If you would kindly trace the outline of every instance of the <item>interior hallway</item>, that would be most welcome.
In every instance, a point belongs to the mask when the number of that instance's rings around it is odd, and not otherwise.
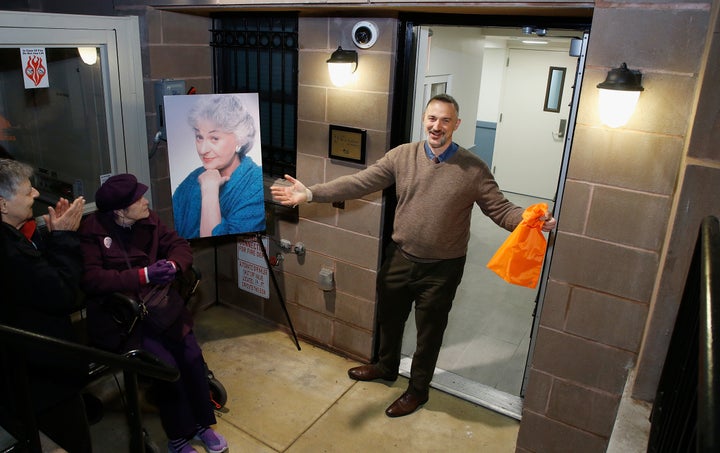
[[[417,412],[406,417],[392,419],[385,416],[384,409],[405,390],[407,379],[401,376],[396,382],[357,382],[347,378],[347,369],[358,364],[303,342],[299,352],[289,334],[250,319],[234,310],[219,305],[196,314],[196,334],[201,342],[208,365],[228,391],[228,403],[218,414],[217,430],[228,438],[231,452],[436,452],[514,452],[519,425],[518,421],[432,388],[429,402]],[[127,452],[127,436],[123,412],[115,396],[107,402],[104,419],[91,428],[95,452]],[[144,410],[143,422],[160,451],[166,451],[166,440],[156,414]],[[105,385],[95,391],[103,399],[111,398],[102,394],[113,385]],[[198,451],[204,451],[198,443]]]

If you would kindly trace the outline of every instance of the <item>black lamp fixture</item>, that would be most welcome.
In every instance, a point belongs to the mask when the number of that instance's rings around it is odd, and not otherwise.
[[[328,68],[331,80],[335,86],[343,86],[350,82],[358,66],[358,53],[354,50],[344,50],[340,45],[331,55],[330,59],[327,60]]]
[[[600,118],[603,123],[611,127],[617,127],[622,126],[627,123],[634,111],[639,98],[640,94],[644,89],[641,84],[642,76],[640,71],[628,69],[626,63],[622,63],[619,68],[611,69],[608,73],[605,81],[597,85],[599,91],[599,108]]]

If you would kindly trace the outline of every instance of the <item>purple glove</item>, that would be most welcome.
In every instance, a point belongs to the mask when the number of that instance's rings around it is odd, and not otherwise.
[[[160,285],[168,283],[174,280],[176,272],[175,266],[169,261],[162,259],[144,268],[148,283],[153,284]]]

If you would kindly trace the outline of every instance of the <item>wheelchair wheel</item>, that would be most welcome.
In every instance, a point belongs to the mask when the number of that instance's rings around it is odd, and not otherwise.
[[[218,410],[224,407],[227,402],[227,392],[223,385],[218,380],[213,377],[209,377],[210,401],[214,409]]]

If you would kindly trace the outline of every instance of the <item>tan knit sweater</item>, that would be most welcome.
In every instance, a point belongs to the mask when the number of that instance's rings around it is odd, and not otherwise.
[[[462,147],[447,161],[436,164],[428,159],[424,150],[424,141],[397,146],[374,164],[352,175],[340,177],[330,182],[309,187],[313,195],[313,202],[331,202],[357,198],[396,184],[397,202],[392,238],[404,252],[422,259],[451,259],[466,255],[470,232],[471,213],[474,202],[498,225],[512,232],[522,219],[524,209],[513,204],[502,194],[488,167],[481,159]]]

